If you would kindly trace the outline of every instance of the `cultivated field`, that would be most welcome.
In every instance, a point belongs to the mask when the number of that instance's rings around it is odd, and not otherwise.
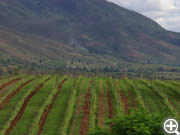
[[[97,126],[102,128],[107,126],[106,123],[109,119],[115,118],[118,116],[128,115],[132,111],[137,111],[143,109],[151,113],[155,113],[155,112],[171,114],[171,116],[178,117],[180,112],[180,82],[176,81],[142,80],[116,79],[101,77],[91,77],[81,76],[77,77],[52,75],[34,76],[19,76],[5,77],[0,79],[0,135],[86,135],[95,129]]]

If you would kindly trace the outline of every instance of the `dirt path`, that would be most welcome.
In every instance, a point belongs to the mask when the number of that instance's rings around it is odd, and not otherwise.
[[[120,92],[121,99],[124,105],[124,111],[127,115],[129,108],[129,106],[128,99],[125,95],[121,87],[120,86],[119,82],[117,80],[118,87],[119,85],[119,91],[120,89],[119,93]]]
[[[9,85],[10,85],[20,80],[20,78],[16,78],[16,79],[11,80],[5,83],[0,86],[0,90],[1,90],[8,86]]]
[[[130,90],[127,88],[128,93],[128,97],[129,97],[133,105],[133,107],[135,111],[137,110],[136,107],[136,102],[133,97]]]
[[[89,81],[87,92],[85,96],[85,99],[83,107],[83,115],[80,125],[80,135],[87,135],[88,133],[89,118],[90,112],[90,97],[91,91],[90,86],[92,81]]]
[[[111,96],[110,91],[109,85],[108,81],[106,81],[107,91],[107,96],[108,110],[108,118],[111,119],[113,118],[113,108]]]
[[[8,129],[6,130],[5,135],[8,135],[11,131],[16,125],[17,123],[21,118],[30,100],[43,86],[49,79],[50,81],[50,78],[47,79],[36,88],[30,93],[30,95],[25,98],[24,102],[15,118],[12,120],[10,125]]]
[[[21,89],[34,80],[35,79],[33,79],[26,81],[26,82],[19,86],[16,90],[11,93],[4,99],[0,105],[0,110],[2,110],[4,106],[8,103],[10,99],[18,93]]]
[[[81,85],[80,91],[80,95],[78,97],[77,101],[77,105],[74,118],[73,119],[70,131],[69,135],[74,135],[74,130],[76,125],[77,117],[79,116],[81,109],[81,100],[83,95],[82,92],[82,87],[84,84],[84,80]]]
[[[39,123],[38,127],[39,126],[38,130],[37,135],[40,135],[43,129],[43,127],[47,118],[48,114],[53,106],[54,102],[55,102],[56,98],[61,90],[62,87],[64,83],[67,79],[64,79],[59,85],[56,93],[53,97],[51,102],[47,107],[43,113],[39,122]]]
[[[99,121],[99,125],[101,129],[102,128],[104,127],[104,94],[103,83],[101,79],[100,83],[100,87],[99,98],[99,107],[98,105],[99,112],[98,110],[99,114],[99,119],[98,117]]]

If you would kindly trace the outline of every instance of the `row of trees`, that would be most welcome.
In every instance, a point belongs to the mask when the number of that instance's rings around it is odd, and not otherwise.
[[[101,69],[97,68],[97,69],[77,68],[62,68],[58,67],[54,68],[49,68],[37,67],[31,66],[33,67],[23,67],[14,69],[2,70],[0,67],[0,75],[17,74],[29,73],[30,74],[50,74],[54,73],[67,74],[74,74],[78,75],[79,74],[98,75],[102,75],[111,76],[114,78],[132,78],[145,79],[143,78],[156,80],[158,79],[162,80],[166,79],[171,80],[175,80],[180,79],[180,73],[178,77],[178,73],[180,72],[151,72],[148,71],[148,72],[141,70],[135,71],[121,70],[119,71],[116,69],[106,67]]]

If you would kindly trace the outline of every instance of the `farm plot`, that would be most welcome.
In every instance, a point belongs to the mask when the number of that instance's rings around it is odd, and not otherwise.
[[[127,78],[125,81],[124,79],[124,84],[126,87],[128,94],[128,96],[131,102],[131,108],[135,110],[133,111],[136,111],[138,106],[139,106],[139,105],[138,101],[136,97],[137,97],[137,94],[136,94],[134,86],[130,83],[129,84],[129,80]]]
[[[79,135],[80,133],[81,126],[80,128],[81,121],[83,117],[83,108],[85,97],[85,95],[87,91],[88,86],[89,78],[85,77],[83,77],[83,83],[80,82],[79,86],[80,85],[77,89],[78,93],[77,91],[77,95],[78,99],[77,97],[76,103],[79,103],[75,105],[74,111],[73,115],[74,114],[72,118],[74,122],[72,123],[70,123],[70,132],[67,133],[70,135]]]
[[[78,119],[79,114],[80,116],[81,108],[81,101],[82,95],[83,97],[82,91],[84,84],[85,81],[83,80],[82,79],[81,84],[80,83],[77,87],[77,92],[76,97],[77,95],[76,104],[74,110],[74,115],[72,117],[72,122],[69,129],[69,135],[74,135],[75,127],[76,127],[76,123]]]
[[[68,112],[67,111],[69,100],[70,100],[74,89],[73,90],[75,83],[75,78],[71,78],[71,76],[63,85],[60,92],[59,93],[56,98],[51,109],[48,114],[45,122],[42,128],[41,135],[45,135],[56,134],[56,135],[61,134],[62,128],[66,117]]]
[[[113,106],[114,110],[113,108],[114,116],[119,116],[124,114],[124,106],[122,100],[121,102],[121,97],[119,89],[120,91],[120,89],[118,80],[116,80],[110,79],[109,84],[111,92],[111,96],[114,97],[111,99],[115,99],[113,101]]]
[[[138,92],[139,90],[142,95],[144,101],[145,107],[146,107],[148,111],[153,112],[164,112],[166,110],[168,112],[167,108],[163,100],[163,99],[153,88],[149,87],[150,86],[146,83],[143,82],[145,81],[139,80],[135,80],[134,83],[137,87],[136,89]]]
[[[49,79],[49,78],[47,79],[40,84],[33,90],[29,93],[27,93],[27,97],[26,95],[22,103],[22,104],[16,114],[15,117],[12,118],[12,122],[11,120],[10,123],[6,130],[4,134],[6,135],[10,135],[8,134],[12,133],[13,129],[17,127],[16,126],[21,119],[24,113],[24,112],[26,109],[28,105],[28,104],[33,96],[36,95],[37,92],[43,87],[44,83],[46,83]]]
[[[112,94],[112,90],[110,89],[110,85],[111,85],[109,81],[106,80],[107,96],[107,100],[108,108],[108,118],[111,119],[113,118],[114,112],[113,103],[113,99],[112,96],[113,98]]]
[[[8,78],[1,81],[0,82],[0,91],[4,89],[6,87],[20,80],[20,78],[18,77],[14,78],[9,78],[11,79]]]
[[[119,116],[123,117],[140,110],[146,111],[152,113],[156,112],[159,113],[165,113],[172,116],[179,116],[180,112],[180,83],[177,81],[157,81],[145,80],[115,79],[103,77],[92,77],[82,76],[76,77],[72,76],[44,75],[42,76],[31,76],[4,78],[0,84],[1,89],[0,92],[0,135],[87,135],[97,127],[102,128],[107,128],[106,122],[110,119],[115,118]]]
[[[9,126],[10,122],[16,114],[18,111],[23,101],[25,96],[26,96],[28,92],[32,91],[36,86],[40,80],[40,78],[36,78],[34,81],[28,84],[21,89],[18,93],[18,94],[15,95],[11,97],[12,98],[7,100],[9,100],[7,104],[5,105],[3,105],[3,109],[1,110],[0,111],[0,133],[4,133],[8,126]],[[2,108],[2,105],[1,106]]]
[[[28,105],[24,106],[24,110],[22,114],[21,115],[23,116],[19,116],[17,115],[19,118],[16,125],[14,127],[9,134],[11,135],[28,134],[30,132],[32,125],[33,121],[38,114],[39,110],[44,102],[46,98],[50,93],[55,85],[55,77],[52,78],[52,79],[48,81],[47,79],[40,85],[37,87],[36,88],[37,92],[33,94],[31,98],[31,96],[28,97],[32,99],[30,99],[26,98],[24,103]],[[20,109],[19,114],[21,111]],[[23,108],[22,106],[21,109]]]
[[[130,105],[129,107],[130,103],[129,102],[127,92],[126,94],[125,89],[122,82],[119,83],[119,81],[117,81],[117,84],[119,88],[119,92],[121,97],[121,102],[122,102],[124,106],[123,105],[124,109],[123,109],[125,114],[127,114],[129,110]]]
[[[152,85],[153,87],[156,91],[157,92],[164,98],[165,102],[173,114],[173,112],[176,112],[176,116],[177,115],[180,113],[179,108],[180,110],[180,105],[177,103],[180,102],[180,94],[179,87],[173,85],[169,85],[161,81],[153,81],[153,85]]]
[[[99,125],[102,129],[104,126],[104,115],[105,109],[104,98],[105,100],[104,96],[105,98],[104,94],[103,81],[101,80],[99,85],[100,85],[99,100],[98,104],[99,102],[98,110],[99,116],[98,117],[99,121]]]
[[[6,96],[10,93],[18,86],[24,81],[22,80],[24,80],[26,79],[23,79],[19,80],[18,80],[6,86],[2,89],[0,91],[0,102],[2,102]]]
[[[17,94],[20,90],[28,84],[32,82],[34,79],[28,78],[26,79],[23,80],[23,81],[16,84],[15,84],[9,88],[8,89],[6,93],[4,94],[3,92],[2,96],[3,95],[0,99],[0,110],[2,110],[5,105],[10,101],[8,100],[12,100],[10,99]]]

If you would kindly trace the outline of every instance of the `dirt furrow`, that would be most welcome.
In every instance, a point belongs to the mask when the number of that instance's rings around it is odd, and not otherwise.
[[[21,118],[30,100],[43,86],[49,79],[50,81],[50,78],[47,79],[36,88],[29,94],[30,95],[26,97],[23,103],[23,104],[20,109],[18,113],[15,118],[11,121],[10,127],[6,130],[5,135],[8,135],[11,131],[16,125],[17,123]]]
[[[124,111],[127,115],[129,108],[129,106],[128,99],[125,95],[121,87],[120,86],[120,85],[117,81],[117,83],[119,87],[120,92],[119,90],[121,98],[124,105]]]
[[[180,114],[177,108],[173,102],[172,103],[172,99],[171,101],[169,97],[168,100],[171,105],[178,114]]]
[[[127,88],[128,93],[128,97],[129,97],[133,105],[134,110],[136,111],[136,102],[133,97],[130,90]]]
[[[2,98],[5,98],[7,95],[9,91],[10,91],[15,87],[17,86],[15,85],[19,85],[17,84],[23,80],[19,80],[21,81],[18,81],[12,84],[7,86],[0,91],[0,99],[2,103]]]
[[[38,127],[39,126],[38,130],[37,135],[40,135],[43,129],[43,127],[47,118],[48,114],[53,106],[54,102],[55,102],[56,98],[61,90],[62,87],[64,83],[67,79],[64,79],[59,85],[56,93],[53,97],[51,102],[44,111],[40,119],[39,123]]]
[[[18,93],[21,89],[34,80],[35,79],[33,79],[26,81],[26,82],[19,86],[16,90],[11,93],[1,102],[0,106],[0,110],[2,110],[4,106],[8,103],[11,98]]]
[[[0,90],[1,90],[8,86],[9,85],[10,85],[20,80],[20,78],[16,78],[16,79],[11,80],[5,83],[0,86]]]
[[[81,87],[80,91],[80,95],[78,97],[77,101],[77,105],[74,118],[73,119],[70,132],[69,135],[74,135],[74,131],[76,124],[77,117],[79,116],[81,109],[81,100],[83,95],[82,92],[82,87]],[[82,86],[84,85],[84,80],[81,85]]]
[[[111,119],[113,118],[113,108],[111,96],[110,91],[109,85],[108,81],[106,81],[107,91],[107,96],[108,110],[108,118]]]
[[[91,91],[90,86],[92,81],[89,81],[87,92],[85,96],[85,98],[83,108],[83,115],[80,125],[80,135],[87,135],[88,133],[89,118],[90,112],[90,99]]]
[[[11,88],[7,88],[0,91],[0,101],[2,99],[9,90]]]
[[[98,110],[99,114],[99,124],[100,128],[103,128],[104,126],[104,94],[103,83],[101,79],[100,83],[100,87],[99,98],[99,108],[98,106],[99,112]]]

